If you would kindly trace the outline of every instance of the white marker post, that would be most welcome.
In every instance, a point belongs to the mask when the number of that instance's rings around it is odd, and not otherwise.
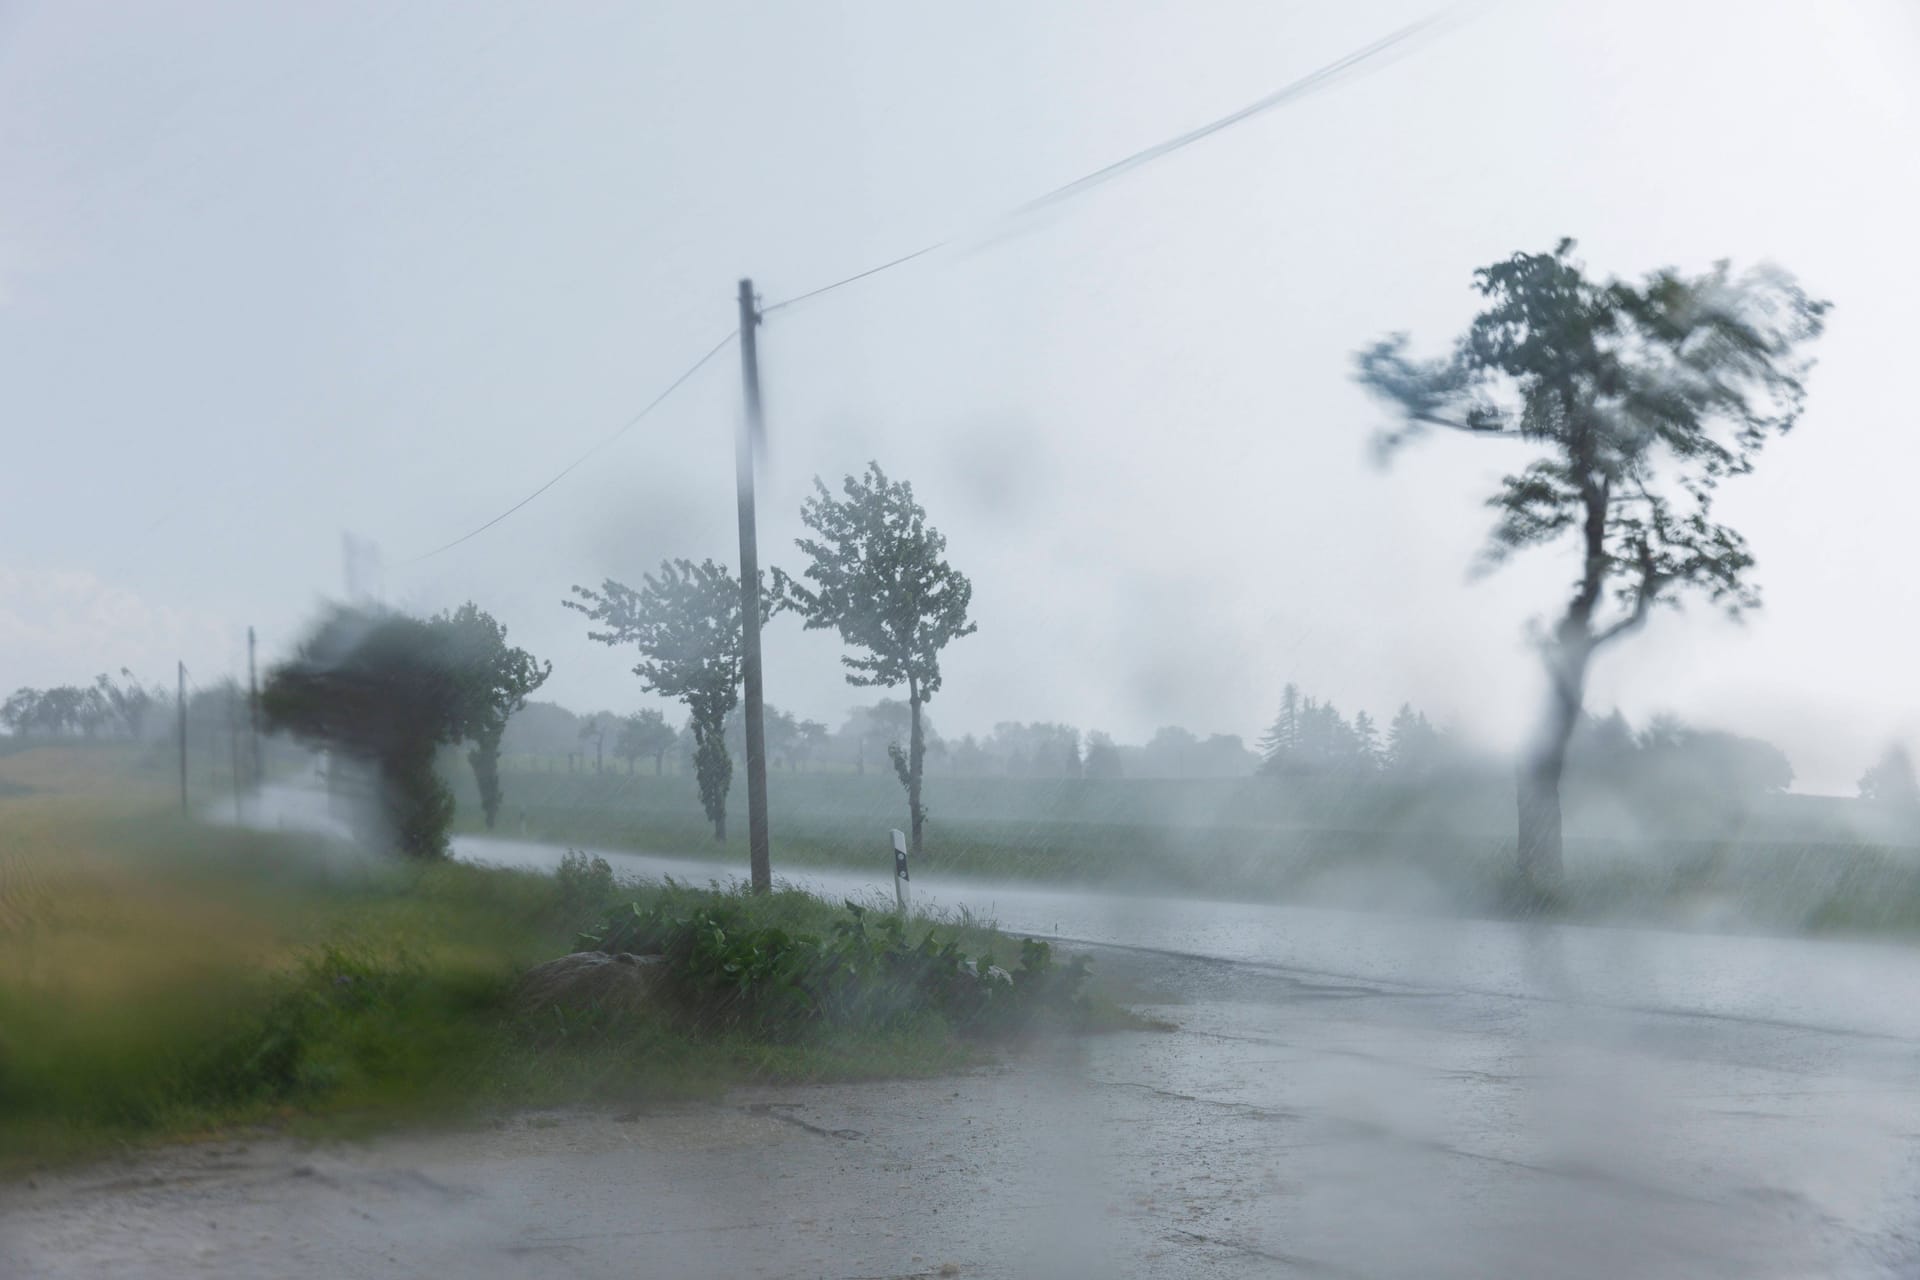
[[[908,852],[905,833],[898,829],[892,829],[891,833],[894,858],[894,871],[897,905],[899,913],[904,917],[908,906],[908,883],[910,879],[907,856]]]

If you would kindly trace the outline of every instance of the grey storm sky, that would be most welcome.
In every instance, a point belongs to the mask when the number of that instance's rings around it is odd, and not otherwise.
[[[1538,558],[1470,583],[1490,489],[1523,447],[1438,437],[1378,471],[1366,445],[1382,415],[1350,381],[1350,352],[1394,328],[1433,351],[1470,317],[1473,267],[1571,234],[1598,271],[1775,260],[1836,304],[1801,427],[1723,498],[1756,550],[1768,607],[1742,628],[1691,607],[1601,660],[1591,705],[1682,716],[1779,741],[1809,790],[1844,790],[1890,737],[1920,735],[1911,549],[1920,538],[1912,351],[1920,265],[1920,8],[1901,0],[1481,4],[1367,74],[1223,133],[1046,215],[1008,222],[1000,213],[1072,177],[1234,108],[1432,9],[1419,3],[1156,3],[111,4],[19,2],[0,8],[0,411],[9,483],[0,512],[0,685],[59,683],[124,665],[160,680],[182,656],[202,680],[238,668],[251,621],[271,658],[342,583],[342,531],[379,544],[389,602],[429,611],[474,598],[556,668],[547,694],[576,708],[646,706],[626,656],[593,644],[559,603],[570,583],[637,575],[667,555],[735,559],[731,473],[739,359],[729,350],[653,416],[513,518],[445,555],[408,562],[510,505],[626,418],[729,328],[740,275],[775,300],[950,235],[954,247],[770,319],[761,333],[772,452],[761,481],[762,560],[797,568],[792,542],[806,485],[876,460],[913,483],[974,584],[979,633],[952,648],[932,717],[945,733],[1046,718],[1139,740],[1159,724],[1256,736],[1286,681],[1381,717],[1406,698],[1493,747],[1511,744],[1530,720],[1538,683],[1523,627],[1562,598],[1571,563]],[[767,635],[769,700],[823,720],[872,695],[843,685],[836,640],[780,620]]]

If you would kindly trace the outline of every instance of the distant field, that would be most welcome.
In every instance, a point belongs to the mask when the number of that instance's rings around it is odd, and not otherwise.
[[[1420,786],[1291,780],[1063,780],[938,777],[928,780],[928,866],[951,873],[1158,888],[1211,896],[1298,899],[1495,912],[1507,898],[1514,859],[1511,792],[1481,780]],[[1568,788],[1570,910],[1587,918],[1675,919],[1726,908],[1760,927],[1904,928],[1920,921],[1920,839],[1894,816],[1852,802],[1793,796],[1762,797],[1745,806],[1645,813],[1619,797]],[[689,777],[534,766],[507,771],[500,835],[745,861],[744,785],[737,777],[730,797],[729,840],[716,846]],[[904,794],[892,776],[774,772],[768,781],[777,861],[792,865],[888,864],[888,828],[905,825]],[[470,775],[452,769],[463,830],[480,829]]]

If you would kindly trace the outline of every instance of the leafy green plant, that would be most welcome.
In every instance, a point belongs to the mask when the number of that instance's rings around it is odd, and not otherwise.
[[[555,872],[555,878],[563,908],[574,910],[601,907],[616,891],[617,881],[609,863],[602,857],[588,855],[576,849],[569,849],[563,856]]]
[[[1075,1026],[1087,1012],[1085,957],[1056,967],[1047,943],[1025,939],[1019,968],[1011,973],[994,965],[990,956],[968,956],[955,938],[934,929],[912,943],[900,918],[850,902],[824,935],[756,922],[744,903],[726,896],[693,899],[667,895],[613,912],[599,928],[580,937],[583,949],[664,955],[681,1011],[699,1021],[771,1041],[797,1040],[819,1031],[901,1029],[927,1017],[942,1019],[963,1035],[1006,1035],[1026,1030],[1045,1020]]]

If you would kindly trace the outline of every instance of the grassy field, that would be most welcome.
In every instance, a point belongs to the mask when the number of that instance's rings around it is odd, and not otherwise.
[[[1457,787],[1236,780],[935,778],[929,781],[926,868],[950,874],[1060,882],[1214,897],[1507,914],[1514,899],[1511,790],[1479,779]],[[1909,816],[1822,797],[1766,796],[1733,808],[1645,811],[1619,797],[1569,788],[1565,914],[1577,919],[1684,923],[1712,918],[1756,928],[1904,932],[1920,927],[1920,835]],[[500,833],[559,843],[746,861],[743,785],[731,789],[728,841],[714,842],[690,778],[610,768],[605,773],[522,767],[506,772]],[[776,773],[769,776],[776,866],[889,865],[887,830],[904,822],[904,795],[893,777]],[[462,830],[479,831],[478,806],[469,771],[450,767]]]
[[[526,1024],[510,1012],[509,994],[521,969],[573,949],[575,935],[627,901],[649,902],[661,889],[445,864],[416,867],[376,861],[315,839],[204,826],[179,818],[165,771],[141,759],[97,750],[45,749],[0,758],[0,1171],[89,1153],[116,1143],[179,1136],[263,1122],[325,1132],[466,1117],[499,1108],[581,1102],[628,1102],[710,1095],[738,1081],[828,1079],[938,1072],[975,1060],[980,1050],[937,1023],[774,1044],[723,1031],[698,1035],[666,1013],[610,1029]],[[735,903],[754,924],[821,931],[845,909],[797,893]],[[911,935],[936,928],[1010,965],[1020,948],[976,923],[919,920]]]

